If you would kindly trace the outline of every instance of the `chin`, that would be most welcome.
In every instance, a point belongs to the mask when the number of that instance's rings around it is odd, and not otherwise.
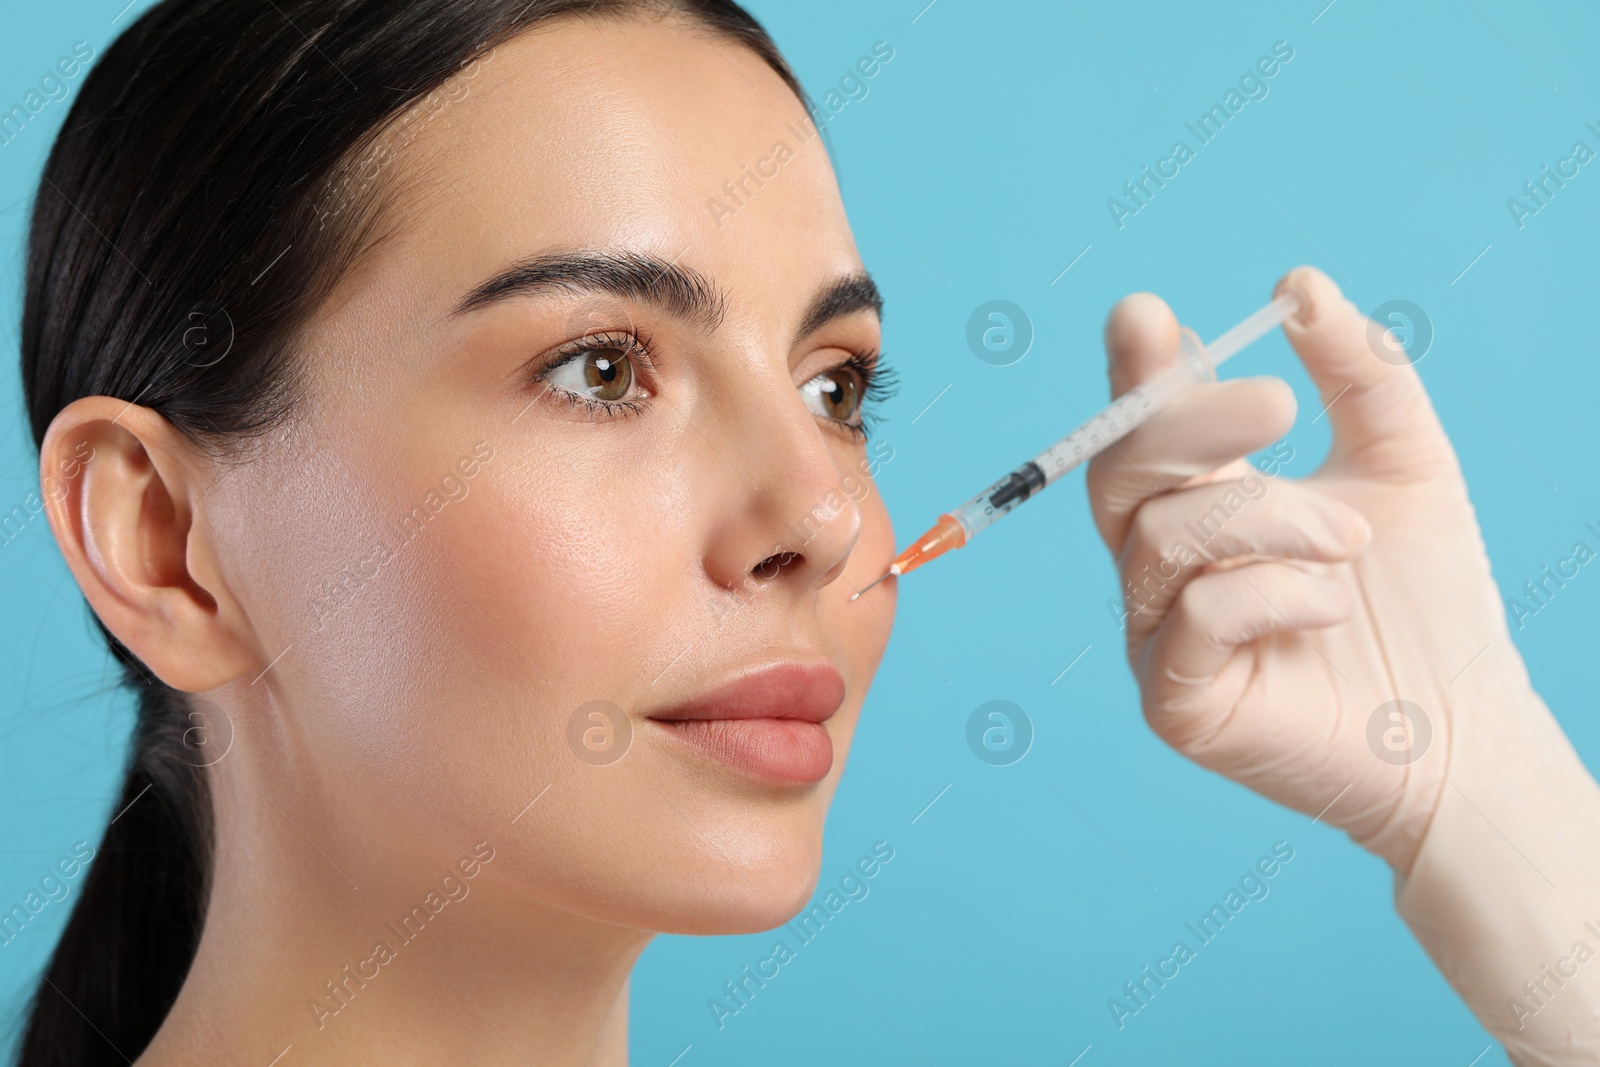
[[[821,834],[814,833],[811,840],[801,842],[793,838],[772,842],[774,848],[756,863],[733,863],[716,857],[700,865],[702,869],[678,880],[678,891],[670,901],[663,900],[652,927],[659,932],[690,935],[733,935],[760,932],[781,926],[805,908],[817,887],[821,860]]]

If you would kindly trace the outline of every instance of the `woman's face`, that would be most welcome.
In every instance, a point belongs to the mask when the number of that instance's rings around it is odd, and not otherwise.
[[[855,395],[879,344],[879,320],[823,145],[798,101],[769,66],[740,46],[669,22],[568,20],[522,35],[463,72],[386,136],[319,211],[331,220],[357,210],[345,195],[383,188],[379,239],[316,316],[303,345],[302,406],[281,441],[220,479],[201,518],[219,545],[229,589],[248,613],[269,673],[244,696],[260,713],[270,687],[273,760],[319,798],[328,837],[368,866],[450,863],[485,839],[532,904],[651,930],[725,933],[780,924],[810,896],[820,859],[822,827],[864,696],[889,636],[893,582],[850,605],[848,595],[884,570],[893,555],[892,528],[869,476],[892,451],[860,437]]]

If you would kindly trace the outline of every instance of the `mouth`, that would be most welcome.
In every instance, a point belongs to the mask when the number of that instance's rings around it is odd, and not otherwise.
[[[829,665],[786,662],[753,670],[724,685],[670,708],[653,712],[646,717],[660,724],[673,738],[698,753],[752,777],[786,783],[814,783],[824,778],[833,766],[833,743],[823,723],[837,711],[845,696],[845,683],[839,672]]]

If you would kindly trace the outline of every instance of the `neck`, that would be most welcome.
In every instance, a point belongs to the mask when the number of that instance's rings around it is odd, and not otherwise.
[[[514,874],[520,844],[513,835],[479,849],[466,842],[454,854],[361,864],[376,851],[353,842],[310,842],[295,826],[319,829],[313,813],[255,803],[245,813],[226,801],[221,805],[208,914],[194,964],[168,1017],[144,1056],[139,1067],[201,1062],[245,1062],[292,1067],[324,1063],[455,1062],[625,1067],[628,975],[651,935],[532,904]],[[337,868],[328,855],[347,857]]]

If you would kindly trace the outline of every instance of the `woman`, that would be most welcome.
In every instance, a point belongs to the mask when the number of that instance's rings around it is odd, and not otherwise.
[[[758,25],[723,0],[170,0],[131,27],[88,76],[47,166],[34,215],[23,335],[24,379],[57,541],[141,699],[136,748],[120,801],[33,1008],[22,1063],[359,1062],[624,1063],[629,970],[653,932],[736,933],[776,927],[807,901],[818,873],[823,817],[891,625],[894,582],[847,602],[894,554],[864,422],[880,388],[878,293],[858,258],[833,176],[794,77]],[[1588,971],[1541,997],[1521,990],[1600,918],[1600,793],[1533,692],[1508,637],[1453,455],[1410,368],[1373,359],[1367,324],[1316,271],[1286,277],[1307,306],[1285,329],[1329,400],[1338,441],[1327,469],[1244,510],[1193,558],[1171,558],[1182,525],[1233,489],[1244,455],[1280,437],[1294,414],[1288,389],[1271,378],[1209,386],[1153,421],[1090,471],[1096,517],[1128,580],[1130,651],[1153,728],[1190,757],[1349,832],[1396,869],[1401,913],[1486,1024],[1526,1063],[1592,1061],[1600,996]],[[1142,295],[1119,304],[1107,329],[1114,391],[1123,391],[1174,359],[1177,329],[1164,304]],[[1400,696],[1429,710],[1436,759],[1387,762],[1366,743],[1369,711]]]

